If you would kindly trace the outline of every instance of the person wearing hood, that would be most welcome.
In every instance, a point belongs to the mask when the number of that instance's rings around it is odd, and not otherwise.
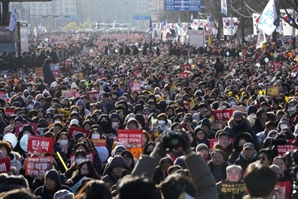
[[[54,169],[50,169],[45,175],[44,180],[44,185],[39,187],[34,191],[34,195],[43,199],[53,199],[54,194],[58,191],[64,189],[69,190],[69,187],[61,184],[60,179],[60,177],[58,171]]]
[[[243,145],[247,142],[251,142],[253,141],[249,133],[243,132],[245,133],[242,133],[236,136],[233,142],[234,151],[232,153],[229,157],[228,161],[230,164],[234,164],[234,163],[238,158],[240,154],[243,149]]]
[[[117,155],[113,157],[110,162],[106,165],[104,173],[104,177],[102,179],[109,188],[110,188],[118,182],[118,180],[122,178],[125,174],[129,174],[130,172],[130,168],[127,164],[125,160],[122,156]]]
[[[117,131],[113,128],[112,127],[112,123],[108,115],[104,114],[101,114],[99,118],[98,119],[98,123],[102,129],[102,130],[109,139],[111,140],[117,135]]]
[[[201,144],[202,143],[207,145],[209,149],[209,138],[208,140],[206,132],[200,127],[202,126],[197,126],[194,131],[195,136],[197,143],[197,144]]]
[[[233,114],[232,118],[229,120],[228,125],[228,126],[223,129],[228,132],[230,136],[230,137],[235,138],[235,136],[243,132],[247,132],[251,135],[254,144],[258,144],[258,142],[257,137],[255,132],[251,126],[250,123],[243,115],[240,111],[235,111]]]
[[[268,119],[267,115],[267,111],[263,109],[258,109],[258,111],[256,113],[256,118],[255,122],[253,126],[253,129],[256,131],[254,132],[259,132],[264,131],[265,127],[265,124]]]
[[[244,172],[245,171],[249,164],[254,162],[258,160],[258,155],[255,149],[254,143],[248,142],[243,145],[243,149],[239,156],[239,158],[235,161],[235,165],[240,165]]]
[[[122,158],[123,157],[130,168],[131,172],[133,170],[135,165],[135,161],[132,153],[128,151],[123,151],[121,154]]]
[[[99,103],[98,103],[100,107],[100,110],[103,112],[101,113],[107,114],[111,113],[109,112],[116,109],[115,108],[114,104],[110,101],[109,97],[109,93],[106,92],[102,94],[101,98],[101,102]]]
[[[51,61],[50,59],[46,59],[43,65],[43,72],[44,82],[49,85],[51,85],[51,83],[55,81],[55,78],[52,72],[50,67]]]
[[[83,118],[90,114],[90,112],[87,108],[86,110],[85,102],[84,104],[83,100],[79,99],[76,103],[76,105],[77,105],[79,109],[79,113],[81,117],[82,118]]]

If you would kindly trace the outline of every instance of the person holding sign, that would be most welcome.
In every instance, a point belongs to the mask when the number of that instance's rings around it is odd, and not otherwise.
[[[242,199],[242,197],[246,194],[245,189],[244,183],[241,179],[242,172],[242,168],[240,166],[236,165],[231,165],[227,167],[226,170],[227,179],[219,182],[216,184],[218,191],[219,195],[219,199],[232,199],[230,198],[237,199]]]

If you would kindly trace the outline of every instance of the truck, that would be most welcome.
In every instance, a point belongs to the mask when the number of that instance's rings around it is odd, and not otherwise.
[[[9,24],[5,23],[0,24],[0,53],[6,52],[9,53],[15,51],[17,54],[17,56],[21,56],[23,52],[29,51],[28,50],[28,23],[24,21],[18,21],[17,24],[16,28],[12,31],[7,30],[8,25]]]

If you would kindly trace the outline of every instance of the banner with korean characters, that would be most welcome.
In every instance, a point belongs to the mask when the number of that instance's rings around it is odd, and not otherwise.
[[[32,128],[34,133],[37,134],[38,132],[38,124],[36,123],[31,123],[27,124],[16,124],[15,127],[15,135],[18,136],[22,130],[24,125],[30,125]]]
[[[217,121],[227,121],[232,117],[233,113],[233,109],[226,109],[224,110],[214,110],[213,112],[214,120]]]
[[[72,138],[74,138],[77,133],[81,133],[85,136],[83,137],[88,137],[90,133],[90,132],[91,131],[87,130],[73,126],[71,126],[71,127],[68,131],[68,135]]]
[[[143,131],[141,130],[118,130],[118,135],[117,137],[119,142],[123,142],[123,141],[127,142],[130,146],[132,148],[141,148],[143,140],[142,142]]]
[[[28,138],[28,147],[27,149],[28,153],[30,152],[34,154],[38,153],[42,153],[43,154],[48,153],[52,154],[53,153],[54,143],[54,138],[51,138],[39,136],[31,136],[31,134]]]
[[[69,110],[60,109],[58,108],[57,110],[59,115],[63,116],[62,117],[62,119],[64,122],[68,120],[69,116],[71,113],[71,111]]]
[[[28,157],[26,161],[26,166],[25,175],[28,176],[44,176],[47,171],[52,169],[53,165],[53,157],[51,156],[43,156],[39,157]]]
[[[287,152],[290,151],[288,152],[292,152],[298,147],[296,147],[293,145],[287,144],[289,145],[278,145],[276,146],[276,150],[278,155],[283,155]]]
[[[97,101],[98,98],[100,93],[99,91],[90,91],[92,92],[87,92],[86,95],[88,100],[93,101]]]
[[[0,173],[6,173],[10,172],[10,159],[9,157],[5,157],[7,158],[0,159]]]

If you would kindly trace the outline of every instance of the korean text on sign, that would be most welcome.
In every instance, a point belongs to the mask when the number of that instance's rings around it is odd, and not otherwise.
[[[88,100],[92,101],[96,101],[98,99],[99,95],[99,91],[95,91],[93,92],[88,92],[86,93]]]
[[[0,159],[0,173],[8,173],[10,170],[10,159],[9,157],[5,157],[7,158]]]
[[[288,152],[292,152],[297,148],[293,145],[277,145],[276,148],[278,155],[283,155],[287,152],[290,151]]]
[[[224,110],[215,110],[213,111],[214,119],[217,121],[226,121],[230,119],[232,117],[233,111],[232,109],[228,109]]]
[[[32,136],[30,135],[28,139],[28,152],[35,152],[48,153],[52,153],[53,151],[54,143],[54,139],[52,138],[43,137],[39,136]]]
[[[48,170],[52,169],[53,161],[53,157],[49,156],[45,156],[47,157],[28,157],[26,163],[26,173],[24,173],[28,176],[43,176]]]
[[[68,133],[68,135],[72,138],[74,138],[77,133],[81,133],[85,136],[83,137],[88,137],[90,133],[90,132],[91,131],[80,128],[72,126],[69,130]]]
[[[125,141],[131,145],[131,148],[137,148],[142,147],[142,137],[143,133],[142,130],[118,130],[118,141],[121,142]]]

